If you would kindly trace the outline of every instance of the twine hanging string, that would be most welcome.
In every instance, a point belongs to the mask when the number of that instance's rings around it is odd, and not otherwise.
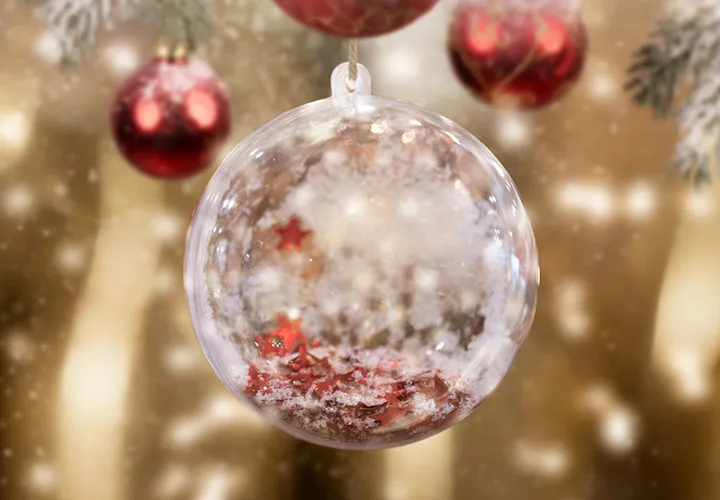
[[[348,57],[348,76],[346,85],[349,92],[352,93],[357,89],[358,69],[358,46],[357,39],[354,38],[349,40]]]

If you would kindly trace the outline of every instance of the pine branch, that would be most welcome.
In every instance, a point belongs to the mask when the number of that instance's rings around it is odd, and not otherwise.
[[[656,116],[663,117],[677,113],[679,122],[680,136],[674,158],[674,165],[677,172],[694,183],[699,184],[709,181],[714,164],[715,152],[720,144],[720,4],[715,0],[690,0],[680,4],[676,10],[659,22],[651,34],[649,41],[634,54],[633,61],[628,71],[628,80],[625,87],[632,95],[636,104],[651,108]],[[690,94],[686,100],[676,105],[677,95],[682,85],[689,86]]]
[[[209,30],[211,23],[210,0],[41,0],[40,5],[36,10],[36,14],[46,25],[45,38],[58,44],[60,55],[60,63],[64,65],[75,65],[87,60],[95,46],[98,33],[103,30],[111,30],[117,24],[136,19],[143,19],[154,27],[175,23],[173,31],[177,40],[186,43],[192,48],[196,45],[195,37],[197,33]]]
[[[695,184],[701,184],[707,182],[712,178],[710,169],[718,165],[713,165],[717,150],[720,145],[720,58],[717,58],[711,66],[707,68],[707,76],[699,83],[680,111],[679,116],[679,125],[681,136],[677,146],[674,161],[676,167],[679,173]]]
[[[689,65],[695,46],[700,35],[693,21],[678,25],[669,19],[660,23],[656,30],[651,33],[651,40],[637,51],[634,55],[632,64],[629,69],[629,80],[624,88],[634,94],[634,100],[638,105],[651,107],[658,116],[665,116],[671,111],[679,80]]]

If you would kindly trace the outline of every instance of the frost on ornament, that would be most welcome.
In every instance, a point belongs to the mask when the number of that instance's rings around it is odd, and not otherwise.
[[[196,330],[206,355],[226,387],[273,423],[301,439],[338,448],[384,448],[408,443],[430,436],[459,421],[493,391],[508,370],[530,326],[534,312],[538,277],[536,247],[527,216],[510,178],[492,154],[469,133],[443,117],[408,103],[368,96],[346,96],[313,103],[283,115],[248,138],[230,154],[211,181],[197,209],[188,242],[186,285]]]

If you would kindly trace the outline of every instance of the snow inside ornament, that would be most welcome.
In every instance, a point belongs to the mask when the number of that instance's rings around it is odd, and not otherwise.
[[[538,282],[537,250],[528,218],[511,179],[492,153],[466,130],[442,116],[410,103],[369,95],[369,74],[361,64],[357,90],[350,94],[345,88],[347,64],[339,66],[333,76],[333,97],[285,113],[248,137],[227,157],[210,182],[196,210],[188,240],[185,281],[195,329],[207,358],[226,387],[269,421],[300,439],[336,448],[379,449],[410,443],[430,436],[458,422],[494,390],[508,370],[533,320]]]

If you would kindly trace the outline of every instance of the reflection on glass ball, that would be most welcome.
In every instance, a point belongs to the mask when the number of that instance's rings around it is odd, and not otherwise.
[[[249,137],[230,154],[211,181],[196,211],[188,242],[186,286],[197,334],[208,359],[225,386],[268,420],[296,437],[331,447],[365,449],[391,447],[423,439],[459,421],[493,391],[508,370],[533,320],[538,282],[537,252],[529,221],[512,181],[494,156],[474,136],[442,116],[404,102],[358,95],[327,99],[287,112]]]

